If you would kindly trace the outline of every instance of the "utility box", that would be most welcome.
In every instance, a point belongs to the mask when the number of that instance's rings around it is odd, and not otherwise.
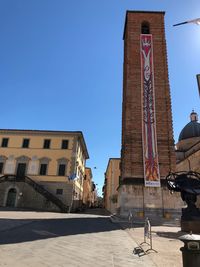
[[[180,249],[182,253],[183,267],[195,267],[200,266],[200,235],[191,234],[187,234],[180,237],[179,238],[183,243],[184,241],[184,247],[181,247]]]

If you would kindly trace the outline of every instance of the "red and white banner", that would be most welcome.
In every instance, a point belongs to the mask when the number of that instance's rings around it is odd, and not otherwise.
[[[160,187],[160,177],[158,160],[157,143],[156,129],[155,106],[154,79],[153,56],[153,49],[152,34],[141,34],[141,69],[142,101],[142,128],[143,132],[142,136],[143,140],[143,154],[144,174],[145,186],[152,187]]]

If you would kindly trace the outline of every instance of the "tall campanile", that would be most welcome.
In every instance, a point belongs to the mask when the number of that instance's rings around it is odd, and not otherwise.
[[[124,55],[123,88],[122,129],[121,170],[121,177],[119,189],[119,210],[121,215],[127,215],[130,211],[139,217],[150,216],[161,217],[172,216],[180,211],[182,203],[176,194],[172,196],[166,187],[165,180],[166,175],[171,171],[175,171],[175,156],[173,136],[171,106],[170,93],[168,76],[167,56],[164,23],[164,12],[127,11],[126,16],[124,32]]]

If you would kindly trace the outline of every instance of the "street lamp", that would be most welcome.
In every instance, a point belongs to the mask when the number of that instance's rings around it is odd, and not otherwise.
[[[198,87],[199,93],[199,97],[200,95],[200,74],[198,74],[196,75],[197,79]]]
[[[187,21],[175,24],[172,26],[177,26],[189,23],[193,23],[199,25],[200,25],[200,18],[198,18],[196,19]]]
[[[172,25],[175,26],[179,26],[184,24],[193,23],[197,25],[200,25],[200,18],[196,18],[198,19],[195,19],[179,23]],[[200,74],[197,74],[196,76],[197,78],[197,80],[199,93],[200,96]]]

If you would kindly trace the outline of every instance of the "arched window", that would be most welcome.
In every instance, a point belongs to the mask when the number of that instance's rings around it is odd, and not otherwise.
[[[145,22],[142,23],[141,28],[141,33],[144,34],[150,34],[150,28],[149,23],[145,21]]]

